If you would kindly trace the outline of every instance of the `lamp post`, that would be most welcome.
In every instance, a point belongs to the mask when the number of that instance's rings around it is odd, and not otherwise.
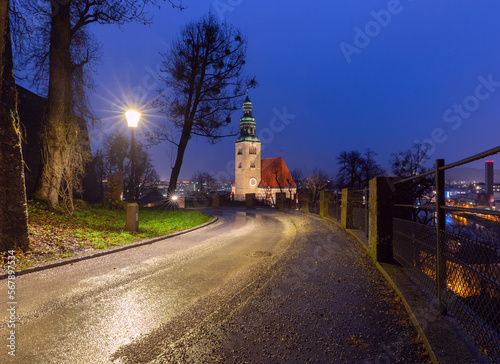
[[[128,125],[131,129],[131,177],[130,175],[131,183],[130,182],[131,190],[131,196],[130,200],[137,203],[138,201],[137,191],[135,183],[136,183],[135,168],[135,158],[136,160],[135,151],[135,129],[137,126],[141,115],[138,111],[131,109],[125,113]]]

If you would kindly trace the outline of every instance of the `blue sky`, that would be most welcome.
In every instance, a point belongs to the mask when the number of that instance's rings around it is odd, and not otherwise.
[[[290,169],[300,168],[306,176],[317,166],[333,176],[337,169],[336,157],[343,151],[372,149],[378,153],[377,161],[386,169],[392,153],[407,149],[416,141],[431,141],[435,147],[431,159],[440,158],[453,162],[499,145],[500,91],[500,41],[499,3],[491,1],[472,2],[463,0],[434,2],[429,0],[369,1],[326,0],[313,2],[297,1],[230,0],[196,1],[183,0],[187,9],[180,12],[166,5],[159,10],[151,9],[155,17],[152,26],[129,24],[119,29],[115,26],[94,26],[93,30],[103,45],[103,58],[95,78],[98,86],[91,102],[102,121],[102,131],[109,133],[119,126],[126,131],[125,121],[117,102],[125,104],[127,99],[153,99],[160,84],[153,78],[161,60],[159,52],[166,51],[183,24],[201,17],[211,10],[219,19],[227,21],[245,33],[248,39],[247,74],[256,76],[259,87],[250,93],[257,124],[257,134],[266,140],[263,157],[283,156]],[[180,179],[188,179],[196,171],[210,171],[221,176],[233,174],[234,138],[213,145],[194,137],[188,144]],[[165,144],[152,149],[155,167],[163,178],[169,178],[173,150]],[[150,114],[137,131],[143,131],[158,119]],[[93,139],[93,147],[97,148],[101,139],[97,132]],[[237,128],[241,110],[231,116]]]

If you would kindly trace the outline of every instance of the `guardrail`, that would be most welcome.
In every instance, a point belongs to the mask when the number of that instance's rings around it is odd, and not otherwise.
[[[434,170],[409,178],[395,182],[395,186],[416,181],[431,175],[435,175],[435,203],[427,205],[405,204],[394,203],[394,207],[410,209],[425,209],[433,211],[435,224],[431,226],[396,217],[393,222],[393,242],[394,258],[413,273],[414,277],[438,297],[438,311],[444,315],[448,311],[459,321],[487,356],[494,362],[500,362],[500,241],[482,242],[448,231],[446,221],[446,213],[451,212],[467,214],[482,214],[500,217],[500,211],[450,206],[446,205],[445,194],[445,171],[449,169],[500,153],[500,146],[476,155],[448,165],[441,159],[436,160]]]

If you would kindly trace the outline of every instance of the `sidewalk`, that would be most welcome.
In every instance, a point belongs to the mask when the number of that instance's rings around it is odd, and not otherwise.
[[[478,347],[455,318],[450,315],[443,316],[438,313],[437,306],[437,299],[418,283],[412,280],[404,267],[397,265],[382,263],[376,263],[377,267],[400,297],[415,327],[421,336],[434,363],[447,364],[465,363],[472,364],[492,363],[485,355],[481,355]],[[346,231],[359,241],[368,252],[368,239],[363,231],[350,229]],[[340,226],[336,221],[332,221],[335,225]]]

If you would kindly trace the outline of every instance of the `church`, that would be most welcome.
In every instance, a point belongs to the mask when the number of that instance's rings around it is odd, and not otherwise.
[[[240,119],[240,134],[235,143],[235,180],[232,186],[232,195],[235,201],[245,201],[245,195],[249,193],[254,193],[256,198],[260,200],[266,200],[272,203],[276,201],[276,193],[285,193],[287,198],[295,198],[297,190],[296,185],[282,157],[270,158],[261,159],[261,141],[256,135],[256,124],[255,119],[252,114],[252,104],[247,94],[247,96],[243,104],[243,115]]]

